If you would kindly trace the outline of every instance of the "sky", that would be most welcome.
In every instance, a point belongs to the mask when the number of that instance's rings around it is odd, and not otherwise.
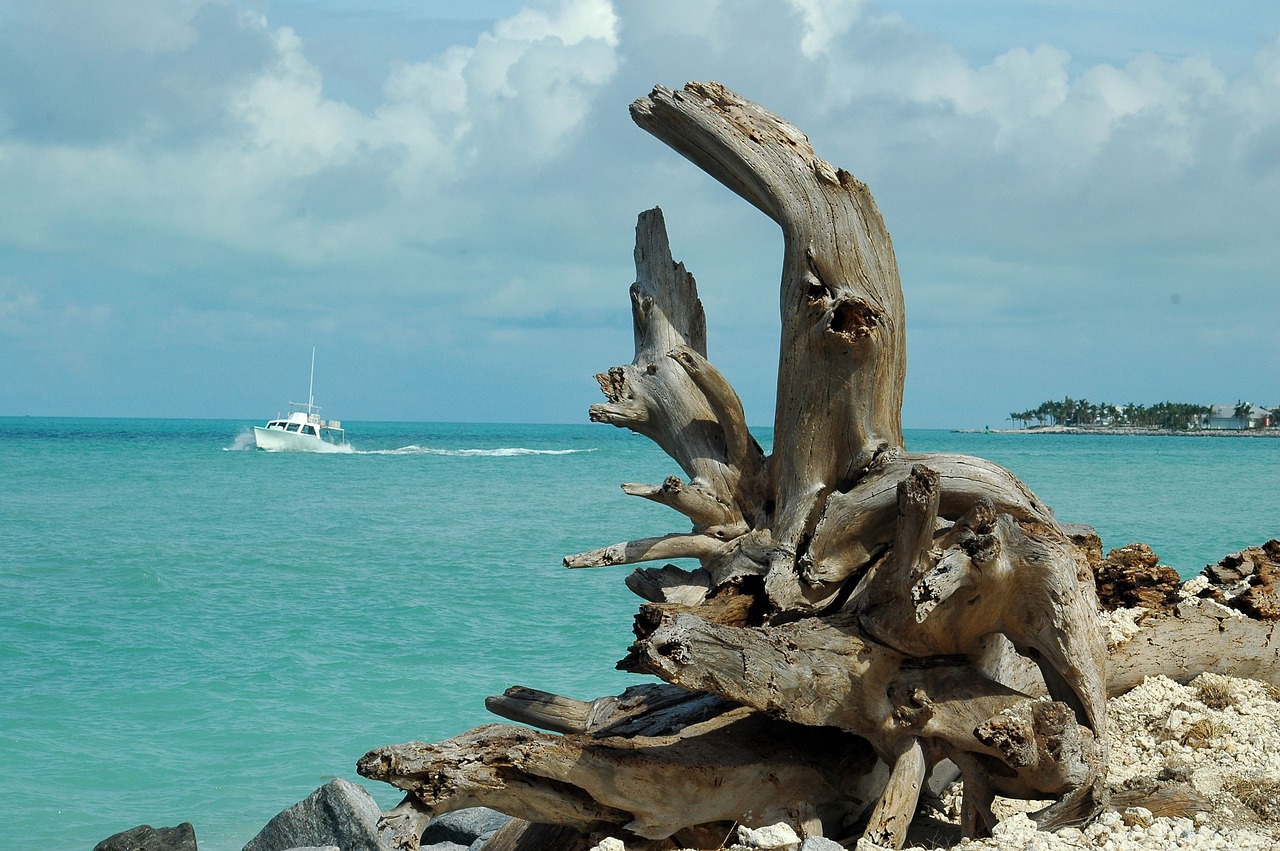
[[[775,223],[630,122],[627,105],[656,86],[715,79],[805,131],[819,155],[869,184],[895,243],[907,309],[908,369],[903,417],[906,428],[1008,427],[1008,414],[1068,395],[1096,402],[1280,403],[1280,4],[1255,0],[973,0],[455,0],[130,0],[0,1],[0,415],[266,419],[306,396],[312,346],[316,349],[315,395],[324,415],[347,420],[586,422],[588,405],[603,399],[592,376],[633,358],[629,304],[635,219],[643,209],[663,208],[675,256],[695,275],[707,313],[709,357],[739,390],[752,426],[771,425],[777,376],[781,234]]]

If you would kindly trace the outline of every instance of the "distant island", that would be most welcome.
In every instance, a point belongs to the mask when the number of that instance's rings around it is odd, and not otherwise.
[[[995,430],[988,428],[981,431],[1000,431],[1058,433],[1103,432],[1125,434],[1146,433],[1249,434],[1270,436],[1280,434],[1280,405],[1267,408],[1243,401],[1211,405],[1165,401],[1150,406],[1134,403],[1119,405],[1066,397],[1061,400],[1045,401],[1035,408],[1007,414],[1015,428]]]

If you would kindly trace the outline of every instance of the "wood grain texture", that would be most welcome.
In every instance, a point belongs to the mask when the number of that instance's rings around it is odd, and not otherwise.
[[[778,223],[785,243],[779,294],[781,332],[772,451],[767,456],[748,429],[742,401],[708,354],[705,316],[694,278],[671,254],[663,213],[655,208],[638,216],[630,297],[635,357],[596,376],[607,401],[591,406],[589,417],[651,438],[680,471],[659,484],[625,483],[623,492],[671,507],[679,528],[640,530],[636,538],[565,557],[568,568],[658,563],[630,574],[626,584],[646,601],[634,623],[636,640],[618,667],[658,677],[665,685],[586,702],[519,687],[488,701],[493,712],[561,735],[505,725],[482,727],[438,744],[410,743],[377,749],[360,761],[360,773],[405,789],[414,800],[412,818],[478,803],[536,824],[562,826],[579,840],[612,829],[641,844],[723,834],[723,824],[788,821],[802,833],[847,833],[854,817],[866,814],[866,837],[900,848],[930,768],[949,759],[965,779],[965,829],[974,834],[990,831],[993,795],[1056,800],[1045,820],[1087,819],[1105,805],[1106,646],[1096,613],[1092,573],[1076,539],[1013,473],[981,458],[907,452],[900,425],[906,354],[904,298],[892,242],[868,186],[820,158],[797,127],[717,83],[689,83],[681,91],[658,87],[631,105],[633,121]],[[511,841],[536,842],[537,829],[516,827]],[[688,568],[662,564],[678,558],[697,562]]]

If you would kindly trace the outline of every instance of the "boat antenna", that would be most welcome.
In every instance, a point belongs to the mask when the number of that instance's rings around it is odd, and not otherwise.
[[[314,383],[315,347],[313,346],[311,361],[311,369],[309,387],[309,393],[308,412],[311,413],[314,408],[314,392],[313,394]]]

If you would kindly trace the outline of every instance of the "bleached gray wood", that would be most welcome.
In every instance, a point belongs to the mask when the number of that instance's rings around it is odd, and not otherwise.
[[[771,217],[783,229],[784,251],[781,291],[782,330],[772,471],[772,494],[777,513],[771,530],[781,544],[794,547],[815,523],[820,502],[830,491],[852,485],[880,452],[903,445],[900,416],[905,365],[905,318],[896,260],[880,214],[865,185],[819,158],[800,130],[717,83],[691,83],[678,92],[660,86],[630,107],[635,122]]]
[[[632,564],[649,561],[686,558],[692,558],[705,561],[723,552],[725,548],[724,542],[713,535],[701,534],[670,534],[664,536],[617,543],[596,550],[564,557],[564,565],[570,568],[600,567]]]
[[[902,750],[893,762],[885,789],[872,812],[864,837],[877,846],[893,848],[902,848],[912,820],[928,768],[922,745],[918,738],[904,741]]]
[[[587,731],[592,722],[592,716],[598,712],[597,704],[617,701],[614,697],[601,698],[596,701],[581,701],[547,692],[519,686],[508,688],[502,696],[493,696],[486,699],[485,705],[490,712],[514,721],[554,732],[567,733]]]
[[[1192,598],[1181,602],[1174,610],[1145,617],[1133,635],[1120,640],[1110,655],[1108,671],[1108,688],[1111,694],[1122,694],[1140,683],[1148,676],[1162,675],[1184,684],[1205,671],[1255,679],[1280,687],[1280,621],[1265,621],[1253,618],[1209,599]]]
[[[904,302],[892,242],[867,186],[818,157],[803,134],[784,120],[716,83],[689,83],[681,92],[659,87],[630,107],[634,121],[779,223],[785,241],[780,296],[781,339],[772,455],[766,457],[749,432],[739,395],[708,358],[704,314],[692,276],[672,258],[661,211],[641,213],[636,229],[636,281],[630,289],[635,359],[596,376],[608,401],[591,407],[590,417],[652,438],[688,478],[622,486],[625,493],[669,505],[688,525],[566,557],[565,566],[582,568],[694,559],[699,568],[660,567],[632,572],[627,586],[649,601],[635,621],[636,640],[620,667],[657,676],[678,689],[582,703],[524,688],[490,700],[490,709],[516,720],[565,733],[558,737],[494,725],[436,745],[413,743],[373,752],[361,762],[362,773],[405,788],[431,811],[480,803],[528,820],[590,831],[612,824],[654,841],[725,820],[789,819],[799,828],[813,821],[803,802],[845,814],[872,808],[867,837],[900,847],[929,766],[950,755],[966,779],[966,823],[972,832],[989,831],[991,795],[1060,799],[1049,819],[1087,817],[1105,804],[1105,766],[1097,744],[1105,728],[1105,652],[1088,567],[1050,510],[1008,470],[977,458],[905,452],[900,417],[906,363]],[[835,730],[859,737],[860,748],[831,750]],[[824,766],[857,752],[835,779]],[[1053,699],[1039,704],[1028,697],[1041,684]]]
[[[881,456],[858,484],[847,492],[833,494],[826,502],[809,550],[801,561],[802,578],[811,585],[836,584],[864,569],[872,559],[886,551],[896,533],[893,518],[897,503],[896,488],[914,465],[923,463],[938,474],[940,491],[939,515],[948,520],[958,520],[980,497],[990,499],[1000,513],[1006,513],[1021,522],[1053,523],[1053,513],[1009,471],[984,459],[945,453],[928,454],[889,452]]]
[[[671,475],[658,486],[638,483],[623,483],[621,487],[625,494],[645,498],[665,505],[689,517],[693,522],[695,530],[700,532],[710,528],[738,526],[745,532],[746,525],[732,507],[704,491],[688,487],[677,477]]]
[[[1005,764],[998,777],[986,781],[1002,795],[1037,800],[1061,796],[1090,803],[1094,810],[1105,805],[1104,770],[1097,740],[1064,702],[1041,703],[993,680],[961,657],[939,657],[922,667],[882,644],[862,638],[847,615],[815,618],[773,627],[744,628],[720,626],[673,607],[645,606],[638,627],[645,633],[632,649],[629,669],[652,673],[690,689],[704,689],[800,724],[838,727],[867,739],[886,765],[895,765],[917,744],[925,742],[959,764],[980,765],[975,756]],[[1006,714],[1033,706],[1061,707],[1057,714],[1037,716],[1043,730],[1007,740],[1055,742],[1027,751],[1009,751],[1004,743],[982,737],[980,730]],[[891,839],[912,816],[920,786],[913,761],[895,775],[892,798],[876,811],[881,839]]]
[[[940,656],[964,660],[972,680],[934,679],[928,712],[979,723],[994,698],[971,690],[976,681],[1006,701],[1023,697],[990,679],[1016,668],[989,651],[995,635],[1035,661],[1052,697],[1070,707],[1087,740],[1105,724],[1105,649],[1080,560],[1050,511],[1007,470],[975,458],[906,454],[899,421],[906,362],[903,299],[891,241],[866,185],[817,157],[804,135],[783,120],[715,83],[691,83],[679,92],[660,87],[631,106],[636,122],[778,222],[785,238],[780,307],[782,330],[773,454],[764,460],[747,432],[737,396],[695,343],[672,345],[668,353],[693,385],[667,379],[661,405],[685,418],[692,399],[718,427],[719,445],[709,454],[732,470],[714,496],[737,510],[742,522],[709,523],[677,489],[627,491],[666,502],[696,520],[693,532],[641,539],[566,558],[568,566],[599,566],[695,557],[712,580],[707,596],[690,612],[646,629],[643,613],[627,664],[689,687],[701,689],[807,724],[855,727],[894,769],[889,793],[877,808],[869,835],[900,845],[925,768],[918,736],[894,727],[908,709],[874,697],[902,689],[915,666]],[[699,617],[727,588],[762,577],[764,621],[775,620],[780,631],[752,633]],[[1062,795],[1093,786],[1105,767],[1080,755],[1081,776],[1044,781]],[[948,748],[967,753],[978,747],[963,725],[930,721]],[[662,573],[631,580],[644,597],[667,599]],[[654,254],[640,244],[667,245],[650,220],[637,239],[637,258]],[[638,333],[636,363],[655,376],[654,351]],[[611,401],[632,403],[617,369],[605,387]],[[657,441],[688,472],[690,464],[664,433]],[[642,405],[644,418],[629,415],[628,424],[652,426],[654,405]],[[705,428],[690,435],[705,455]]]
[[[649,568],[637,570],[627,577],[626,584],[633,592],[647,601],[675,603],[687,606],[696,606],[704,602],[712,587],[713,581],[709,572],[703,569],[687,571],[672,565],[667,565],[660,569]]]
[[[433,817],[431,811],[421,804],[416,796],[409,794],[395,807],[383,813],[378,823],[378,840],[393,851],[418,851],[423,834]]]
[[[415,796],[423,809],[436,815],[469,806],[487,806],[535,823],[559,824],[585,832],[619,827],[644,839],[661,840],[689,827],[725,822],[758,827],[786,820],[809,804],[853,818],[872,800],[884,778],[874,770],[875,760],[862,741],[841,732],[798,729],[746,708],[737,708],[661,737],[602,737],[574,734],[555,736],[504,725],[489,725],[437,744],[413,742],[376,749],[361,759],[357,768],[363,776],[389,783]]]
[[[637,224],[635,253],[636,281],[630,289],[636,353],[632,363],[596,376],[609,402],[591,406],[590,419],[628,428],[651,439],[679,464],[690,478],[687,487],[727,507],[726,513],[717,523],[736,523],[744,519],[739,489],[745,471],[726,457],[726,429],[737,432],[746,426],[721,422],[717,412],[733,406],[720,399],[714,409],[685,369],[668,355],[675,351],[690,352],[705,363],[707,351],[704,313],[692,275],[672,259],[661,210],[655,209],[642,213]]]

